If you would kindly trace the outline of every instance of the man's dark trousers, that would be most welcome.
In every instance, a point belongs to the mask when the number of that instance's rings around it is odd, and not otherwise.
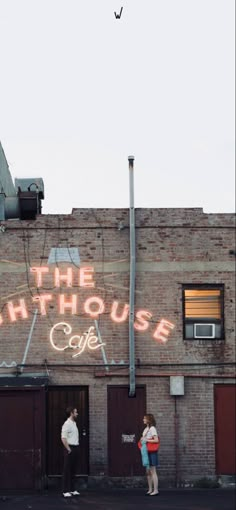
[[[78,459],[78,446],[69,445],[71,450],[70,454],[65,447],[64,449],[64,465],[63,470],[62,485],[62,489],[63,493],[70,492],[74,491],[74,479],[76,472],[77,465]]]

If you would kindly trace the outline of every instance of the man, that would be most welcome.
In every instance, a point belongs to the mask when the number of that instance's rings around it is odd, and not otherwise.
[[[64,448],[64,462],[62,483],[63,489],[63,497],[70,497],[80,495],[78,491],[74,490],[74,479],[78,458],[79,432],[76,424],[76,420],[78,416],[77,408],[69,407],[66,410],[67,420],[63,423],[61,434],[61,438]]]

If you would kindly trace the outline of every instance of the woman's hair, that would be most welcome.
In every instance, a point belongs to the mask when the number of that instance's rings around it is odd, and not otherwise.
[[[149,426],[155,426],[156,424],[155,418],[154,418],[153,414],[145,414],[145,419],[146,417]]]

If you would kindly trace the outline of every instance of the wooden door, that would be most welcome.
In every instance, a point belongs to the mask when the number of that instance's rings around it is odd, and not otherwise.
[[[232,384],[217,384],[215,387],[215,437],[216,459],[216,473],[219,475],[236,475],[236,456],[235,437],[236,423],[235,419],[236,401],[236,386]]]
[[[43,457],[42,453],[43,447],[44,415],[43,411],[44,405],[44,393],[42,389],[35,390],[22,388],[16,389],[2,389],[0,392],[0,408],[1,412],[0,427],[0,489],[37,489],[41,488],[43,464]]]
[[[65,411],[68,406],[72,406],[78,409],[78,425],[80,441],[79,452],[79,460],[78,464],[77,475],[89,475],[89,418],[88,395],[88,387],[70,386],[62,386],[52,387],[48,386],[47,403],[47,476],[61,475],[63,468],[63,448],[61,440],[61,428],[66,418]]]
[[[136,396],[132,398],[129,397],[129,386],[108,386],[108,463],[110,476],[131,476],[144,474],[144,469],[141,464],[141,456],[137,444],[143,430],[143,417],[146,411],[146,388],[143,386],[136,386]]]

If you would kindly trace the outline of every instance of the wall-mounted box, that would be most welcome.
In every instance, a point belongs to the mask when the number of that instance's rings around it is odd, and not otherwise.
[[[183,396],[184,394],[184,376],[170,376],[170,395],[175,396]]]

